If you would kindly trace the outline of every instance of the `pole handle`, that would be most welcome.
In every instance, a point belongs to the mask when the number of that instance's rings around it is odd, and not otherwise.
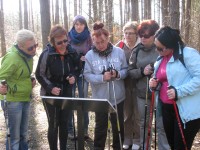
[[[6,80],[2,80],[1,83],[2,85],[6,85],[7,84]]]

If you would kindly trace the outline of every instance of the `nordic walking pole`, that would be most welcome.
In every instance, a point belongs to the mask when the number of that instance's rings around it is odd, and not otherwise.
[[[157,130],[156,132],[157,127],[156,124],[157,126],[156,121],[156,109],[157,111],[156,100],[154,105],[154,109],[155,123],[155,150],[156,150],[156,142]],[[152,91],[154,92],[156,91]],[[154,94],[155,94],[156,93],[154,93]]]
[[[117,127],[119,134],[120,148],[120,150],[122,150],[122,143],[121,138],[120,127],[119,118],[117,105],[115,92],[115,88],[114,81],[112,81],[113,90],[115,103],[116,111]]]
[[[180,119],[177,108],[176,102],[173,100],[173,105],[175,113],[179,128],[183,142],[184,146],[185,146],[185,150],[188,150],[186,142],[183,131]],[[168,89],[172,89],[172,86],[168,86]]]
[[[10,131],[8,117],[8,110],[7,105],[6,94],[4,94],[4,107],[5,119],[7,130],[7,135],[8,145],[8,149],[11,150],[11,146],[10,135]],[[7,83],[6,80],[2,80],[1,83],[2,85],[6,86]]]
[[[76,133],[75,122],[74,111],[72,109],[72,118],[73,128],[74,140],[75,144],[74,142],[75,150],[76,150]],[[72,74],[69,74],[69,78],[73,77],[72,76]],[[75,97],[75,92],[73,96],[72,94],[72,97]]]
[[[108,150],[110,150],[110,135],[111,129],[110,116],[110,112],[108,112],[108,132],[107,130],[108,134]],[[109,81],[107,81],[107,95],[108,99],[107,97],[108,101],[110,98],[110,92]],[[103,66],[103,70],[102,74],[104,74],[106,72],[106,68],[107,67]]]
[[[110,138],[111,128],[110,117],[110,113],[109,111],[108,120],[108,150],[110,150]]]
[[[147,81],[146,85],[147,83],[146,90],[146,95],[145,108],[145,113],[144,126],[143,139],[143,150],[144,150],[145,142],[145,137],[146,123],[147,111],[147,107],[148,101],[147,103],[148,99],[148,87],[149,89],[148,85],[149,83],[148,84],[149,80],[149,79],[147,76]]]
[[[149,149],[149,143],[150,145],[149,141],[150,143],[151,131],[152,127],[153,115],[153,111],[154,107],[153,109],[154,105],[154,100],[155,102],[154,96],[154,92],[152,92],[152,96],[150,108],[150,114],[149,121],[148,132],[147,136],[146,149],[147,150]]]
[[[117,105],[116,98],[115,87],[113,79],[111,82],[112,82],[113,91],[115,104],[116,110],[116,112],[117,126],[119,136],[120,146],[120,150],[122,150],[122,145],[121,136],[120,127],[119,118]],[[110,68],[111,70],[110,69],[112,75],[112,71],[114,68],[114,64],[110,66],[112,67]]]

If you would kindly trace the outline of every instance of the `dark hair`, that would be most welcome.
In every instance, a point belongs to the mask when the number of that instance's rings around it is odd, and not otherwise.
[[[65,35],[67,36],[67,32],[66,31],[63,27],[59,25],[56,25],[52,27],[50,31],[49,37],[49,41],[54,47],[55,45],[55,38],[58,37]]]
[[[73,28],[74,26],[75,25],[78,20],[80,23],[85,25],[85,27],[87,27],[87,23],[85,18],[83,16],[79,15],[78,15],[74,17],[73,22]]]
[[[138,33],[138,35],[142,35],[146,33],[144,32],[148,32],[148,35],[152,35],[151,36],[155,35],[156,31],[160,28],[159,27],[158,23],[154,20],[145,20],[143,21],[139,24],[139,25],[137,29]]]
[[[104,24],[100,22],[96,22],[95,24],[94,22],[93,29],[92,36],[96,36],[97,37],[102,35],[103,34],[107,37],[109,37],[109,34],[108,29],[107,31],[104,27]]]
[[[163,45],[167,48],[173,49],[175,53],[176,50],[178,53],[179,49],[179,45],[182,50],[185,46],[184,42],[182,40],[180,35],[180,31],[178,29],[174,29],[168,26],[164,26],[166,27],[163,27],[156,33],[155,38]]]

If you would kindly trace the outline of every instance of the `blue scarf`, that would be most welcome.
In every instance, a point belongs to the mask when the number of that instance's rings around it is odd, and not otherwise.
[[[87,26],[83,31],[84,32],[78,33],[77,32],[74,27],[70,30],[69,35],[70,38],[72,43],[74,44],[78,44],[84,42],[90,35],[90,33]]]

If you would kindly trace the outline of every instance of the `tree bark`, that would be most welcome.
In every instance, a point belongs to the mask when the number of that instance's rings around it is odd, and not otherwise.
[[[170,13],[170,25],[172,28],[179,29],[179,22],[180,18],[179,5],[179,0],[170,0],[170,9],[169,7]]]
[[[98,19],[98,13],[97,4],[97,0],[92,0],[93,12],[93,17],[95,23]]]
[[[131,15],[132,13],[131,17],[131,20],[138,21],[139,20],[138,17],[139,12],[138,11],[138,0],[131,0],[132,11]]]
[[[161,6],[162,16],[162,24],[165,25],[169,25],[169,4],[168,0],[162,0],[161,4],[162,8]]]
[[[59,0],[56,0],[55,9],[55,24],[59,24],[59,17],[60,19],[59,10]]]
[[[0,29],[1,43],[1,56],[4,56],[6,53],[6,45],[5,38],[4,23],[4,13],[3,4],[3,0],[0,0]]]
[[[74,0],[74,16],[77,16],[77,0]]]
[[[48,42],[48,37],[50,30],[51,25],[50,16],[50,9],[49,0],[40,0],[40,8],[41,20],[42,36],[43,50]]]
[[[67,11],[66,0],[63,0],[63,6],[64,20],[64,27],[67,31],[68,33],[68,18]]]
[[[22,9],[21,4],[22,6],[21,1],[22,0],[19,0],[19,29],[22,29],[23,28],[22,19]]]
[[[191,0],[187,0],[186,3],[187,1],[186,6],[187,9],[186,9],[185,24],[185,42],[186,44],[189,43],[190,31],[191,17]]]
[[[27,29],[28,29],[28,11],[27,4],[27,0],[24,0],[24,28]]]

